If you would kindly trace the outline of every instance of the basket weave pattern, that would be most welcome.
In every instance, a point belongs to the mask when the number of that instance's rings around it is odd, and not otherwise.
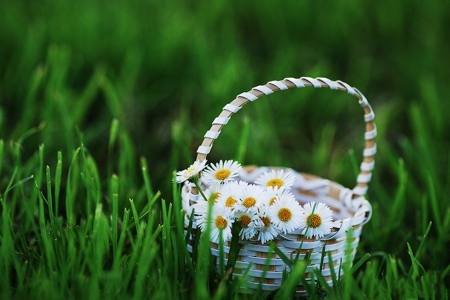
[[[342,274],[341,264],[346,258],[345,252],[350,245],[352,261],[356,252],[363,226],[370,219],[372,210],[370,203],[364,198],[374,165],[374,156],[376,152],[374,114],[372,108],[363,94],[356,89],[341,81],[334,81],[324,78],[300,77],[302,78],[289,78],[279,81],[271,81],[266,84],[255,87],[248,92],[239,94],[232,102],[226,105],[220,115],[214,120],[210,129],[205,135],[203,142],[197,151],[197,161],[204,161],[211,150],[214,140],[218,138],[223,126],[227,124],[233,114],[239,111],[243,105],[256,100],[262,96],[271,94],[276,91],[292,88],[301,88],[313,86],[315,88],[326,88],[343,91],[357,98],[364,111],[365,129],[365,147],[356,186],[352,189],[347,188],[337,183],[311,175],[298,172],[288,168],[277,168],[286,170],[294,174],[296,179],[292,190],[297,201],[301,204],[314,201],[324,203],[332,209],[334,214],[333,228],[330,233],[319,239],[314,238],[308,239],[301,234],[301,230],[295,231],[289,234],[280,234],[273,242],[289,257],[295,257],[301,245],[300,260],[307,252],[311,253],[311,264],[306,268],[305,278],[308,278],[311,270],[321,268],[321,272],[331,287],[332,283],[331,273]],[[234,271],[234,276],[241,276],[251,263],[249,272],[246,278],[247,284],[245,288],[247,292],[257,288],[261,280],[263,290],[269,291],[279,288],[283,272],[287,267],[284,263],[276,254],[272,254],[268,270],[263,279],[263,271],[266,265],[268,253],[270,248],[268,244],[262,244],[256,240],[240,240],[243,244]],[[244,167],[237,180],[242,180],[252,184],[262,173],[273,168],[255,167]],[[199,194],[195,186],[187,184],[183,187],[182,194],[184,208],[189,212],[190,206],[198,200]],[[194,221],[192,232],[187,247],[192,253],[192,246],[197,226]],[[218,257],[219,252],[217,243],[211,243],[212,255]],[[351,226],[354,230],[352,240],[348,242],[346,233]],[[330,269],[327,257],[330,252],[333,261],[334,271]],[[298,286],[297,293],[301,295],[305,294],[303,286]],[[226,258],[229,251],[229,244],[224,247]],[[325,260],[320,265],[325,254]]]

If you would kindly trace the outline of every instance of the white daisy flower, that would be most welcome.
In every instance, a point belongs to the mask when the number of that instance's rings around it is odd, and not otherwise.
[[[301,227],[301,219],[303,215],[303,209],[295,199],[286,195],[277,200],[270,206],[268,210],[268,214],[274,224],[279,230],[285,234],[293,231]]]
[[[207,169],[202,173],[202,178],[206,184],[215,183],[213,182],[221,183],[225,183],[229,181],[234,179],[237,175],[240,169],[241,169],[241,165],[237,162],[232,160],[228,160],[224,161],[220,160],[220,162],[216,164],[209,165]]]
[[[300,219],[301,222],[300,227],[304,227],[306,228],[301,232],[309,238],[311,237],[322,238],[326,234],[330,232],[333,226],[332,217],[333,213],[330,208],[323,203],[310,202],[303,205],[304,215]]]
[[[201,161],[203,162],[196,161],[188,168],[184,170],[176,172],[176,181],[177,183],[181,183],[187,180],[191,181],[192,180],[193,180],[198,173],[205,168],[206,162],[206,160]]]
[[[263,244],[267,242],[272,240],[278,236],[279,232],[279,231],[273,223],[271,217],[270,217],[267,212],[268,208],[269,207],[263,206],[259,208],[257,215],[259,219],[259,224],[257,224],[256,228],[258,231],[258,240],[260,240]]]
[[[287,172],[283,170],[277,170],[279,171],[272,170],[269,172],[264,172],[260,177],[259,176],[255,182],[255,184],[268,187],[278,187],[279,189],[292,187],[295,181],[295,177],[294,176],[291,172]]]
[[[242,227],[242,228],[239,234],[242,238],[246,239],[250,239],[256,235],[257,231],[256,227],[261,226],[262,222],[256,213],[252,213],[244,212],[240,211],[235,213],[236,220],[241,221]]]
[[[218,199],[219,198],[221,194],[221,190],[223,189],[223,185],[216,183],[212,183],[204,192],[205,196],[207,197],[208,201],[213,201],[213,205],[215,203],[217,203]]]
[[[274,204],[274,202],[280,198],[285,197],[289,197],[295,200],[295,196],[292,193],[290,189],[286,189],[282,188],[280,190],[277,186],[275,187],[267,187],[266,191],[264,194],[263,201],[263,205],[268,206],[270,206]]]
[[[233,215],[231,211],[222,205],[214,205],[212,209],[212,214],[211,218],[212,226],[210,238],[210,242],[218,243],[219,241],[220,232],[222,229],[222,235],[224,243],[230,240],[232,236],[231,227],[234,220]],[[205,230],[207,223],[208,217],[207,213],[197,217],[197,223],[201,230]]]
[[[265,191],[262,187],[254,185],[248,185],[242,193],[240,201],[239,200],[237,204],[236,202],[235,208],[237,211],[250,212],[255,212],[258,207],[262,205],[262,198]]]
[[[235,206],[241,199],[244,191],[248,185],[246,182],[242,181],[238,182],[234,181],[231,181],[223,185],[219,198],[217,199],[217,203],[223,205],[229,209],[234,211]]]
[[[209,206],[207,202],[212,201],[211,204],[213,205],[218,202],[218,199],[220,195],[223,186],[219,184],[212,184],[209,188],[204,191],[204,193],[208,201],[205,201],[202,196],[192,207],[197,215],[206,214],[208,211]]]

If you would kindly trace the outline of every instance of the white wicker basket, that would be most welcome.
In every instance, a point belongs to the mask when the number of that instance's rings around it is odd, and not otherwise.
[[[324,78],[316,78],[302,77],[300,78],[289,78],[279,81],[272,81],[266,84],[255,87],[248,92],[240,94],[229,104],[224,107],[222,112],[214,121],[211,128],[205,135],[205,139],[197,151],[197,161],[204,161],[222,128],[229,120],[244,104],[255,101],[261,96],[268,95],[276,91],[291,88],[302,88],[312,86],[316,88],[325,88],[344,91],[358,98],[360,104],[364,111],[364,118],[366,123],[365,142],[365,147],[356,186],[352,189],[348,189],[337,183],[311,175],[302,173],[286,168],[277,168],[288,170],[294,174],[296,179],[292,190],[297,200],[302,204],[313,201],[326,203],[333,211],[334,217],[334,225],[330,233],[319,239],[313,238],[307,239],[301,234],[301,230],[288,234],[279,235],[273,242],[289,257],[296,255],[301,244],[300,259],[309,251],[311,254],[311,264],[306,268],[305,278],[309,278],[310,271],[314,268],[318,269],[325,254],[321,272],[331,287],[333,282],[331,277],[332,271],[328,262],[328,253],[331,254],[335,274],[342,274],[341,264],[346,258],[345,251],[349,244],[352,250],[351,259],[353,260],[360,238],[362,227],[370,218],[372,209],[370,203],[364,198],[374,165],[376,128],[373,121],[374,115],[373,111],[363,94],[356,89],[341,81],[334,81]],[[283,272],[287,267],[283,261],[277,255],[273,254],[267,273],[262,279],[269,249],[269,244],[262,244],[256,240],[241,240],[242,246],[234,271],[234,276],[240,276],[252,263],[246,279],[247,284],[244,290],[248,292],[257,288],[262,280],[262,290],[271,291],[280,287]],[[191,211],[191,206],[199,199],[198,189],[187,184],[182,189],[183,205],[186,211]],[[266,167],[247,166],[240,172],[238,180],[243,180],[252,184],[260,174],[270,169]],[[194,222],[187,248],[191,252],[197,226]],[[219,252],[217,243],[211,243],[212,255],[218,257]],[[354,230],[351,241],[347,241],[346,233],[351,226]],[[302,295],[306,294],[305,290],[300,284],[297,289],[297,294]],[[224,253],[228,253],[230,244],[225,245]],[[186,217],[186,226],[189,218]]]

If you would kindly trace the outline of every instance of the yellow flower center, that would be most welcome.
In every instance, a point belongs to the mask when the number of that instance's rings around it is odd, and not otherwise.
[[[218,170],[215,174],[215,178],[218,180],[224,180],[228,178],[231,173],[230,170],[226,169],[222,169]]]
[[[273,205],[277,198],[276,197],[272,197],[274,198],[271,198],[269,202],[269,206]]]
[[[240,218],[240,219],[242,223],[242,225],[244,228],[248,228],[249,225],[251,221],[251,218],[247,215],[242,215]]]
[[[284,185],[284,181],[282,179],[278,178],[272,178],[274,179],[270,179],[267,183],[266,186],[271,187],[277,187],[279,188]]]
[[[232,197],[228,197],[225,202],[225,205],[228,207],[233,207],[236,202],[238,201],[236,200]]]
[[[195,173],[196,169],[196,168],[192,166],[187,169],[185,171],[183,175],[185,176],[183,177],[190,177],[188,178],[193,177],[191,176]]]
[[[292,212],[287,208],[281,208],[278,213],[278,216],[280,220],[284,222],[288,222],[292,217]]]
[[[255,205],[256,203],[256,199],[252,197],[248,197],[244,199],[243,204],[246,208],[249,208]]]
[[[321,217],[317,214],[314,214],[312,217],[311,214],[307,217],[307,224],[309,224],[311,228],[316,228],[320,226],[322,221]]]
[[[222,217],[223,216],[218,216],[215,220],[215,224],[217,228],[222,229],[226,228],[227,224],[227,220]]]
[[[266,228],[270,226],[270,219],[268,217],[262,216],[264,217],[260,217],[261,221],[265,224],[264,225]]]

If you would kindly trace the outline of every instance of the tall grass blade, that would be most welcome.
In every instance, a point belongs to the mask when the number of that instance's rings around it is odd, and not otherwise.
[[[51,175],[50,168],[47,164],[46,171],[46,180],[47,196],[48,214],[50,219],[50,223],[52,228],[55,228],[54,214],[53,207],[52,186]]]
[[[149,207],[153,206],[153,205],[156,200],[156,198],[154,198],[154,192],[152,188],[150,177],[148,173],[148,167],[147,160],[144,158],[146,157],[141,157],[140,161],[141,165],[142,175],[144,179],[144,184],[147,195],[147,198],[149,202]]]
[[[433,179],[431,175],[427,175],[427,181],[429,194],[431,205],[433,216],[436,222],[436,228],[440,237],[442,237],[443,230],[442,228],[443,222],[442,224],[441,213],[441,209],[436,195],[435,186]]]
[[[114,146],[117,138],[119,127],[119,122],[117,119],[113,119],[111,123],[110,130],[108,146],[108,176],[110,179],[113,173],[114,150]]]
[[[430,231],[432,224],[432,222],[429,222],[429,224],[424,234],[423,235],[415,256],[416,258],[420,258],[420,255],[423,247],[425,243],[426,238],[428,235]]]
[[[243,125],[241,133],[239,140],[238,147],[236,155],[235,160],[236,161],[242,164],[244,163],[245,154],[247,149],[248,139],[249,136],[250,122],[248,117],[244,117],[243,120]]]
[[[367,253],[353,265],[350,270],[350,275],[356,272],[371,256],[369,253]]]
[[[111,217],[112,229],[112,241],[113,251],[114,255],[117,250],[118,235],[119,213],[119,179],[116,175],[113,175],[110,180],[111,191],[112,213]]]
[[[299,284],[302,277],[303,277],[307,267],[307,262],[303,261],[304,260],[300,260],[295,263],[290,271],[289,275],[285,281],[283,281],[283,285],[279,290],[274,299],[292,299],[295,293],[296,288]]]
[[[121,230],[119,239],[114,256],[113,270],[119,271],[118,270],[120,265],[122,261],[121,259],[121,255],[123,254],[125,242],[129,232],[128,229],[128,224],[130,213],[130,212],[126,207],[124,210],[122,223],[121,226]]]
[[[4,142],[1,138],[0,141],[0,177],[2,174],[3,161],[4,147]]]
[[[292,262],[275,244],[272,241],[270,244],[271,248],[273,248],[274,252],[278,255],[289,268],[292,268],[293,264],[293,260]]]
[[[55,192],[55,215],[58,216],[59,214],[59,198],[61,187],[62,167],[62,152],[58,150],[57,157],[57,162],[55,176],[55,188],[54,186]]]
[[[81,148],[79,148],[81,147],[77,148],[73,155],[71,164],[67,175],[66,194],[66,216],[69,228],[72,228],[74,224],[74,219],[73,206],[75,201],[74,196],[74,186],[71,185],[75,185],[77,184],[72,181],[72,170],[76,167],[75,163]]]
[[[140,220],[135,204],[133,199],[129,199],[130,204],[131,206],[131,210],[133,218],[133,222],[134,223],[130,224],[130,227],[134,225],[135,226],[138,233],[141,232],[140,227]],[[138,235],[138,240],[139,239],[142,238],[142,237]],[[165,209],[164,207],[163,209]]]
[[[407,243],[408,251],[408,253],[410,256],[412,264],[411,275],[413,280],[415,280],[420,274],[419,269],[421,269],[424,273],[425,271],[423,267],[420,263],[415,256],[413,251],[409,243]]]
[[[46,221],[44,210],[43,196],[39,193],[40,197],[39,198],[39,218],[40,236],[42,240],[42,244],[45,254],[45,258],[49,272],[57,272],[56,265],[55,255],[51,235],[47,232]],[[38,188],[37,184],[36,186],[37,190]]]
[[[328,258],[328,262],[332,279],[333,283],[333,286],[337,286],[338,284],[338,280],[335,269],[332,256],[332,254],[329,250],[329,252],[327,252]]]
[[[9,184],[8,185],[8,186],[3,194],[0,194],[1,199],[2,198],[5,198],[8,193],[16,187],[20,185],[21,185],[29,180],[34,178],[34,175],[32,175],[19,181],[13,185],[10,186],[11,182],[11,180]],[[16,170],[15,170],[11,179],[12,180],[15,176]]]

